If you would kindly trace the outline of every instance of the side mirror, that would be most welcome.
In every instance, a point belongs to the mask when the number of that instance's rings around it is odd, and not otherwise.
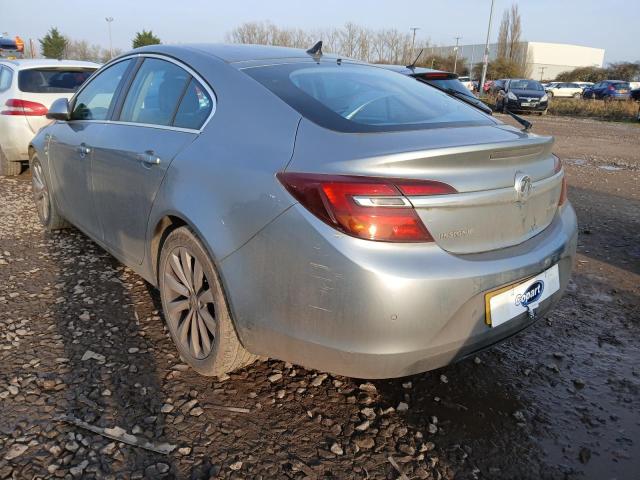
[[[70,119],[70,110],[69,103],[67,98],[59,98],[53,102],[51,106],[46,115],[47,119],[57,120],[61,120],[66,121]]]

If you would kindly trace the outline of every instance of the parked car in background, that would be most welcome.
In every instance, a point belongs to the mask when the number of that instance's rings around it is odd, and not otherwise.
[[[545,90],[549,98],[557,97],[574,98],[581,98],[583,89],[581,86],[576,83],[559,82],[551,84]]]
[[[453,73],[425,68],[419,67],[406,67],[398,65],[389,65],[381,64],[380,67],[400,73],[409,76],[434,87],[477,108],[487,114],[492,115],[492,109],[479,99],[467,88],[459,81],[459,77]]]
[[[634,90],[632,90],[630,94],[631,99],[632,99],[635,101],[640,101],[640,88]]]
[[[489,88],[489,93],[497,93],[504,88],[507,79],[497,79],[492,82]]]
[[[458,79],[462,85],[470,91],[473,92],[474,90],[474,82],[472,82],[469,76],[458,76]]]
[[[0,36],[0,59],[11,59],[22,58],[23,54],[18,45],[15,39],[7,37]]]
[[[577,242],[576,216],[566,196],[565,174],[560,161],[552,152],[553,138],[531,134],[509,125],[416,80],[385,69],[335,56],[279,47],[199,44],[147,46],[116,58],[100,69],[72,98],[55,101],[48,114],[55,121],[41,130],[32,141],[33,190],[39,218],[46,229],[60,229],[68,220],[159,289],[166,324],[182,358],[203,375],[222,375],[265,356],[357,378],[389,378],[413,374],[448,364],[518,333],[549,312],[569,283]]]
[[[629,82],[617,80],[606,80],[597,83],[594,85],[583,90],[583,98],[588,99],[619,100],[629,100],[631,88],[630,90]]]
[[[498,97],[496,101],[496,110],[504,112],[508,111],[515,112],[535,112],[541,115],[546,114],[548,103],[548,96],[540,83],[536,80],[522,79],[510,79],[505,82],[504,86],[498,93]]]
[[[584,91],[584,89],[593,85],[595,84],[593,82],[589,82],[577,81],[575,82],[571,82],[578,84]]]
[[[70,98],[84,81],[98,68],[98,64],[88,62],[57,60],[4,60],[0,59],[0,175],[16,175],[20,173],[23,162],[28,162],[28,144],[38,130],[50,121],[45,116],[53,100],[64,96]]]

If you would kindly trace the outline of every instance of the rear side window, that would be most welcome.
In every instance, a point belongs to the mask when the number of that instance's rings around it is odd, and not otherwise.
[[[93,73],[94,69],[71,69],[44,68],[40,69],[35,69],[21,70],[18,74],[18,87],[22,92],[33,93],[74,93],[89,77]]]
[[[125,100],[120,117],[120,121],[167,126],[172,125],[180,101],[185,93],[191,79],[190,74],[180,67],[170,62],[154,58],[146,58],[138,71]]]
[[[615,90],[626,90],[630,88],[630,87],[629,83],[619,82],[621,83],[617,83],[613,84]]]
[[[192,78],[178,108],[173,125],[177,127],[195,129],[200,129],[212,111],[213,105],[213,101],[209,95],[199,82]]]
[[[71,120],[105,120],[107,117],[116,92],[125,74],[130,63],[130,60],[125,60],[117,63],[98,73],[78,94],[74,102],[73,110],[71,116]]]
[[[13,75],[11,70],[5,67],[0,67],[0,92],[5,91],[9,89],[11,85]]]
[[[367,132],[405,130],[451,126],[474,125],[491,125],[495,122],[474,108],[435,89],[427,88],[410,77],[372,66],[323,62],[323,63],[303,63],[276,65],[244,69],[246,73],[261,83],[307,118],[324,127],[343,132]]]

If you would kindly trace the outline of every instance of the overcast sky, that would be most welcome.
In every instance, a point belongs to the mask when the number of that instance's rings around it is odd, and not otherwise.
[[[41,38],[51,26],[56,26],[67,36],[108,47],[107,16],[113,17],[112,30],[114,48],[129,49],[135,32],[144,28],[153,30],[164,43],[213,42],[224,41],[225,34],[239,24],[249,21],[269,21],[279,26],[312,29],[340,26],[349,21],[372,28],[395,28],[409,32],[409,27],[419,27],[418,36],[439,45],[453,44],[455,36],[462,35],[462,43],[484,43],[491,0],[386,0],[262,0],[114,0],[102,1],[76,0],[0,0],[0,31],[20,36],[26,40]],[[640,0],[519,0],[525,40],[569,43],[606,49],[605,61],[640,61],[640,42],[638,36],[640,25]],[[496,38],[498,25],[504,9],[513,4],[512,0],[495,0],[492,40]]]

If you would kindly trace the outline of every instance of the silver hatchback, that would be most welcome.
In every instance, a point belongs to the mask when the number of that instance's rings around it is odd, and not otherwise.
[[[265,356],[350,376],[373,378],[398,377],[440,367],[515,334],[546,313],[561,296],[570,278],[577,237],[576,216],[566,197],[566,185],[560,160],[552,154],[553,138],[523,132],[415,80],[379,67],[316,52],[282,48],[233,45],[148,46],[115,59],[95,73],[72,99],[55,101],[48,115],[55,121],[38,133],[30,147],[34,197],[42,223],[50,230],[73,224],[160,290],[165,320],[180,354],[202,375],[221,375]]]

